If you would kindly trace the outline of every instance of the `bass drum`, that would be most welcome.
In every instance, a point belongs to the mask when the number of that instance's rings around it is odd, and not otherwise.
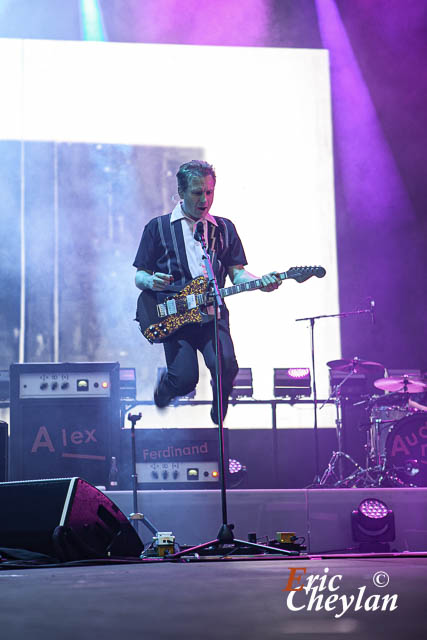
[[[422,487],[427,487],[427,413],[423,412],[419,412],[403,418],[394,424],[390,429],[386,442],[386,458],[388,471],[395,474],[404,484]]]

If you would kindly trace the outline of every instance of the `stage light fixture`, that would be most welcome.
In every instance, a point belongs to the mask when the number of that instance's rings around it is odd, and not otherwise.
[[[374,498],[367,498],[360,503],[357,510],[354,510],[351,515],[351,520],[353,540],[359,543],[359,549],[362,551],[386,551],[390,548],[388,543],[395,539],[395,523],[393,511],[381,500]]]
[[[237,473],[243,469],[243,465],[238,460],[230,458],[229,461],[229,470],[230,474],[232,474]]]
[[[120,400],[136,400],[136,372],[135,368],[122,368],[121,366],[119,374],[120,396]]]
[[[305,367],[291,367],[287,368],[274,368],[274,397],[288,397],[293,399],[300,397],[309,397],[311,394],[311,376],[310,369]]]
[[[229,476],[228,474],[230,488],[236,488],[241,485],[247,474],[246,466],[242,464],[239,460],[231,458],[228,459],[229,464],[228,466]]]
[[[230,394],[230,399],[234,400],[241,397],[253,397],[253,385],[252,368],[240,368],[234,380],[232,390]]]

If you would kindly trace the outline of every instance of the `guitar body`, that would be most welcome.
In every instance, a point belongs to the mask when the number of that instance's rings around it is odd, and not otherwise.
[[[176,294],[146,290],[142,291],[138,299],[136,319],[139,323],[141,331],[146,339],[151,343],[157,343],[162,342],[179,329],[189,324],[201,324],[212,320],[214,316],[207,313],[208,299],[208,280],[203,276],[199,276],[190,282]],[[293,267],[285,272],[277,274],[280,280],[292,279],[300,283],[304,282],[313,276],[323,278],[327,271],[322,267]],[[245,291],[259,289],[263,287],[262,279],[255,279],[250,281],[222,289],[219,292],[222,298]]]
[[[188,324],[199,324],[210,321],[213,318],[205,312],[203,305],[197,306],[189,310],[187,302],[188,296],[206,295],[208,285],[208,281],[204,276],[199,276],[191,281],[177,294],[172,296],[164,293],[159,293],[149,290],[142,291],[138,298],[136,319],[139,323],[141,331],[146,339],[152,343],[157,343],[162,342],[169,336],[179,329]],[[168,298],[174,302],[178,312],[160,319],[158,309],[159,304],[167,305]]]

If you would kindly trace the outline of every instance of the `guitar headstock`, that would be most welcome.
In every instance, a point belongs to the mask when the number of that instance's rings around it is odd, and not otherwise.
[[[319,278],[323,278],[326,274],[326,270],[321,266],[302,266],[300,267],[293,267],[289,269],[286,273],[288,278],[294,279],[300,283],[304,282],[310,278],[314,276]]]

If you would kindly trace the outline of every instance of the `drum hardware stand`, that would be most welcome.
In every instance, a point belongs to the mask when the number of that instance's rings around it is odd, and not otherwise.
[[[381,420],[375,419],[374,436],[373,441],[370,448],[376,453],[377,457],[376,464],[372,466],[372,454],[369,453],[369,439],[365,446],[366,450],[366,457],[365,468],[358,466],[355,471],[341,482],[339,486],[349,486],[353,487],[357,486],[368,487],[381,487],[387,474],[386,467],[386,462],[383,456],[380,455],[379,430]],[[372,430],[373,426],[372,419],[370,419],[370,428],[367,433],[372,437]]]
[[[215,539],[167,556],[168,559],[178,559],[185,555],[193,554],[197,557],[205,550],[211,550],[218,549],[222,556],[229,555],[235,552],[240,548],[249,548],[253,550],[257,550],[261,553],[269,553],[297,556],[300,553],[247,541],[236,539],[233,534],[234,524],[228,524],[227,511],[227,501],[225,475],[223,427],[222,389],[220,347],[218,321],[219,310],[223,303],[203,234],[203,223],[198,222],[194,237],[202,246],[204,264],[209,282],[209,296],[212,300],[214,309],[213,318],[214,323],[216,383],[218,418],[219,462],[219,469],[221,489],[222,524]],[[231,545],[232,549],[226,548]]]
[[[316,384],[315,361],[315,352],[314,331],[315,321],[319,319],[328,318],[343,318],[351,316],[369,313],[372,315],[372,304],[368,309],[358,310],[350,312],[346,312],[335,314],[325,314],[312,317],[298,318],[295,321],[310,321],[311,351],[313,378],[313,393],[314,425],[313,423],[314,437],[315,463],[315,475],[310,488],[322,487],[321,482],[319,466],[319,444],[318,431],[317,408],[317,391]]]
[[[320,480],[320,485],[324,486],[331,477],[336,478],[335,468],[338,463],[338,480],[334,486],[340,486],[343,481],[343,458],[351,463],[358,472],[361,468],[352,457],[343,451],[342,434],[342,428],[343,424],[342,417],[342,407],[341,390],[343,386],[351,376],[355,374],[358,358],[353,358],[353,366],[350,372],[345,376],[341,382],[334,387],[328,399],[320,408],[321,410],[329,400],[334,397],[334,402],[336,409],[336,426],[338,450],[333,452],[330,460]]]
[[[411,483],[407,483],[400,479],[396,472],[406,467],[395,467],[392,469],[388,469],[386,451],[382,452],[381,447],[380,435],[381,425],[389,423],[396,424],[399,420],[384,421],[378,418],[372,419],[371,417],[370,422],[369,439],[367,445],[366,468],[359,467],[349,476],[343,480],[340,486],[354,486],[373,487],[392,486],[408,488],[418,486]],[[407,463],[417,463],[410,468],[416,468],[418,460],[411,460]],[[409,394],[405,392],[407,396],[403,398],[405,405],[408,402]]]
[[[337,483],[335,486],[340,487],[362,487],[367,488],[372,487],[372,488],[381,486],[387,474],[384,464],[373,467],[363,468],[358,465],[357,469],[343,480]],[[361,479],[363,482],[360,484]]]
[[[133,502],[133,513],[129,514],[129,519],[138,534],[139,522],[143,523],[153,534],[155,536],[157,536],[159,532],[146,516],[138,511],[138,496],[137,492],[138,478],[136,468],[136,456],[135,433],[135,423],[141,419],[141,413],[136,414],[128,414],[128,419],[131,423],[131,444],[132,466],[132,474],[131,476],[132,480]]]
[[[368,442],[365,446],[366,450],[366,467],[364,468],[354,462],[356,468],[351,474],[337,483],[336,486],[341,487],[354,487],[359,486],[368,488],[381,486],[386,475],[385,460],[378,456],[378,463],[374,466],[370,466],[372,459],[370,461]],[[379,452],[379,426],[380,420],[375,420],[375,442],[372,448],[377,452]],[[372,424],[372,420],[371,423],[371,429],[367,432],[371,434]]]
[[[382,462],[372,467],[362,468],[360,467],[341,482],[336,485],[342,487],[355,487],[374,488],[388,486],[394,487],[393,486],[406,488],[415,487],[418,485],[403,482],[394,472],[387,470],[386,465],[386,460],[383,460]]]

